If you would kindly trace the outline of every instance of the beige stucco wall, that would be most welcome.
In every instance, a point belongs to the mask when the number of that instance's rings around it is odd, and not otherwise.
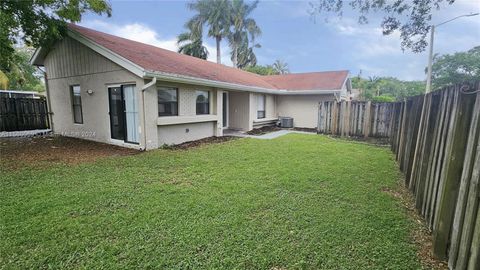
[[[254,121],[257,120],[257,103],[258,99],[257,99],[259,95],[265,95],[265,119],[271,119],[276,118],[278,117],[277,113],[276,104],[276,96],[274,95],[268,94],[250,93],[251,99],[251,108],[250,112],[251,116]]]
[[[46,57],[44,64],[47,72],[50,101],[55,133],[74,137],[144,149],[154,149],[164,144],[175,144],[211,136],[222,136],[222,129],[217,126],[222,121],[221,115],[216,112],[221,110],[221,100],[217,103],[217,95],[221,97],[222,91],[210,88],[164,82],[159,82],[142,93],[141,88],[150,81],[138,77],[73,39],[67,38],[56,44]],[[120,84],[136,84],[139,113],[139,127],[140,145],[131,145],[111,139],[108,93],[108,86]],[[175,87],[179,89],[179,115],[173,125],[159,125],[157,91],[158,86]],[[210,117],[207,122],[195,123],[196,115],[196,99],[195,90],[205,90],[210,91]],[[82,102],[83,124],[77,124],[73,123],[72,105],[70,87],[73,85],[80,85]],[[185,117],[190,117],[189,123],[181,123]],[[94,94],[89,96],[86,90],[93,90]],[[187,134],[186,129],[190,129]]]
[[[318,110],[320,101],[330,100],[334,100],[334,95],[282,95],[276,97],[277,101],[277,111],[279,116],[294,117],[294,127],[317,128],[318,118]]]
[[[44,63],[48,78],[50,109],[53,113],[52,117],[54,133],[107,143],[111,143],[108,95],[108,86],[114,84],[135,84],[137,89],[141,88],[144,84],[143,80],[81,44],[69,37],[57,43],[47,56]],[[80,85],[82,102],[83,124],[75,124],[73,121],[72,104],[70,88],[73,85]],[[141,100],[139,91],[137,91],[139,103],[141,109]],[[87,95],[87,90],[93,90],[93,95]],[[139,118],[141,124],[141,117],[139,113]],[[141,130],[140,124],[137,129]]]
[[[120,142],[111,139],[108,94],[108,86],[122,84],[136,84],[139,113],[139,129],[140,144],[134,147],[145,149],[153,149],[165,144],[175,144],[211,136],[222,136],[222,90],[192,85],[164,82],[160,81],[143,92],[139,90],[150,81],[140,78],[71,38],[67,38],[57,43],[45,59],[45,66],[48,77],[49,100],[53,115],[54,133],[108,143],[118,144]],[[279,116],[292,116],[296,127],[304,127],[315,128],[317,124],[318,110],[318,102],[324,100],[334,100],[333,95],[284,96],[266,94],[266,119],[273,119]],[[229,91],[229,128],[244,130],[251,130],[257,117],[257,93]],[[179,115],[166,118],[158,116],[157,90],[159,86],[175,87],[179,89],[178,97],[179,101]],[[81,89],[83,120],[83,124],[74,124],[73,119],[71,95],[70,89],[71,85],[80,85]],[[205,90],[210,91],[210,116],[196,116],[196,99],[195,90]],[[87,95],[87,90],[93,90],[93,95]]]
[[[173,125],[161,126],[158,127],[158,146],[167,145],[178,144],[189,141],[192,141],[208,137],[215,136],[215,122],[205,122],[203,123],[194,123]]]
[[[149,136],[149,138],[157,138],[156,145],[151,144],[150,148],[156,148],[166,144],[177,144],[188,141],[196,140],[207,137],[216,136],[221,136],[218,132],[218,125],[221,131],[221,113],[217,115],[217,100],[222,101],[216,96],[221,96],[221,91],[211,88],[192,85],[164,82],[161,81],[156,83],[156,88],[147,91],[148,98],[146,98],[146,111],[150,116],[153,115],[152,119],[148,119],[147,127],[155,126],[155,131],[151,131],[146,134],[157,133],[153,136]],[[167,87],[173,87],[178,89],[178,116],[170,116],[158,117],[157,89],[162,86]],[[194,121],[197,117],[199,122],[206,115],[196,115],[196,90],[210,91],[210,114],[212,119],[206,122],[192,123],[182,123],[182,121]],[[164,121],[175,122],[175,124],[163,125],[157,123]]]

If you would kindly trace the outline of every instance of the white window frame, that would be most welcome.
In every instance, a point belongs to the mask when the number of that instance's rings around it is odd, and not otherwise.
[[[266,95],[264,94],[258,94],[257,97],[257,119],[265,119],[266,117]],[[262,112],[263,112],[263,117],[259,117],[259,113]]]

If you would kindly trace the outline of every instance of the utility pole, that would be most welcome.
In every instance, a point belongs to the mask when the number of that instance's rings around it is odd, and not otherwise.
[[[432,74],[433,54],[433,50],[434,36],[435,28],[442,25],[462,17],[467,17],[476,16],[480,14],[480,13],[472,13],[470,14],[466,14],[455,17],[449,20],[443,22],[436,25],[432,25],[430,29],[431,33],[430,37],[429,52],[427,74],[426,93],[428,93],[431,91],[432,79]]]

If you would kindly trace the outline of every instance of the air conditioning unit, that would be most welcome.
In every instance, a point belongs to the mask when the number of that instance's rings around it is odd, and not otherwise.
[[[279,118],[280,122],[280,127],[285,128],[293,128],[293,118],[291,117],[281,117]]]

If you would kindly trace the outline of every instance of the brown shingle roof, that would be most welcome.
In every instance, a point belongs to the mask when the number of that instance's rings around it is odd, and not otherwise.
[[[340,89],[343,85],[348,75],[348,71],[331,71],[323,72],[301,73],[296,73],[280,75],[275,75],[263,76],[263,79],[268,83],[274,86],[279,89],[298,90],[309,90],[313,89],[318,90],[333,90]]]
[[[76,25],[70,23],[69,28],[74,31],[145,69],[149,71],[181,75],[204,79],[248,86],[259,87],[269,89],[302,90],[333,90],[340,89],[348,75],[348,71],[339,71],[308,73],[303,73],[283,75],[263,76],[193,57],[181,54],[157,47],[97,31]]]

